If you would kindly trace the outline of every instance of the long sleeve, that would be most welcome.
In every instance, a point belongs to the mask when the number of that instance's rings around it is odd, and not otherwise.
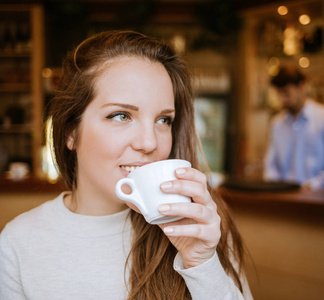
[[[252,296],[250,292],[249,287],[245,278],[242,281],[244,293],[244,297],[237,287],[231,277],[227,275],[222,266],[215,251],[215,255],[210,260],[199,266],[192,268],[184,269],[181,257],[179,253],[177,255],[174,262],[174,269],[183,277],[190,292],[193,300],[218,300],[253,300]]]
[[[264,161],[264,174],[263,176],[265,180],[271,180],[275,181],[280,179],[280,174],[279,165],[276,156],[275,146],[274,133],[273,126],[271,129],[271,135],[269,144],[266,155]]]
[[[4,231],[0,236],[0,299],[5,300],[13,300],[11,299],[20,300],[25,300],[27,299],[22,289],[22,287],[17,257],[8,240]]]
[[[318,175],[315,176],[305,181],[304,184],[310,186],[312,190],[324,189],[324,126],[322,126],[321,132],[319,140],[320,140],[318,146],[318,161],[323,163],[319,163],[320,166],[319,167],[321,170]]]

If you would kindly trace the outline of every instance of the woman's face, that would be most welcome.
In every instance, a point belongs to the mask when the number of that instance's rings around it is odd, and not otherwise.
[[[117,181],[122,178],[127,176],[131,170],[151,162],[167,159],[171,151],[172,142],[171,125],[175,115],[174,98],[171,80],[162,64],[144,59],[121,57],[108,64],[105,71],[99,77],[95,86],[95,96],[84,112],[78,133],[78,143],[73,145],[74,139],[72,135],[67,142],[68,149],[76,149],[78,162],[77,177],[77,193],[90,201],[96,200],[109,202],[110,206],[113,202],[117,212],[123,204],[117,197],[114,192]]]

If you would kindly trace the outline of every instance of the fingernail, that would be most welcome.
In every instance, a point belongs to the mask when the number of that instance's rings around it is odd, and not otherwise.
[[[174,232],[174,231],[173,227],[167,227],[165,228],[164,229],[164,233],[169,234]]]
[[[170,205],[160,205],[158,208],[159,211],[161,212],[165,212],[169,210],[170,210]]]
[[[177,175],[181,175],[185,174],[186,170],[182,168],[178,169],[177,168],[176,173]]]
[[[161,184],[161,188],[164,190],[167,190],[171,188],[172,187],[172,183],[170,182],[164,182]]]

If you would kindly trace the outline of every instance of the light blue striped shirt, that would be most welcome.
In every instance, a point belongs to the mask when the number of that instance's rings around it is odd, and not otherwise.
[[[303,184],[308,184],[314,189],[324,189],[324,106],[312,100],[308,99],[299,115],[295,118],[290,114],[284,111],[278,114],[274,119],[271,125],[271,131],[270,142],[265,161],[265,169],[264,176],[266,180],[281,181],[291,181]]]

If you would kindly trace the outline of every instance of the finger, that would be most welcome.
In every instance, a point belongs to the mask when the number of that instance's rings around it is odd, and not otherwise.
[[[182,179],[191,181],[195,181],[200,183],[205,186],[207,186],[207,176],[203,173],[193,168],[180,168],[175,170],[175,174],[178,179]]]
[[[163,228],[164,233],[168,236],[187,237],[196,238],[204,241],[211,242],[215,243],[216,244],[220,237],[220,230],[216,231],[215,232],[214,226],[208,226],[200,224],[188,224],[190,225],[172,226],[167,226]]]
[[[204,205],[208,205],[214,208],[216,208],[216,206],[210,195],[208,189],[207,191],[207,187],[198,182],[185,180],[176,180],[172,181],[164,182],[160,185],[161,189],[164,193],[173,194],[179,194],[192,198],[193,201]]]
[[[161,214],[169,216],[180,216],[186,218],[192,219],[199,223],[202,223],[206,224],[211,223],[216,223],[218,220],[218,216],[217,212],[210,209],[200,204],[192,203],[178,203],[174,204],[164,204],[159,206],[158,209]]]

